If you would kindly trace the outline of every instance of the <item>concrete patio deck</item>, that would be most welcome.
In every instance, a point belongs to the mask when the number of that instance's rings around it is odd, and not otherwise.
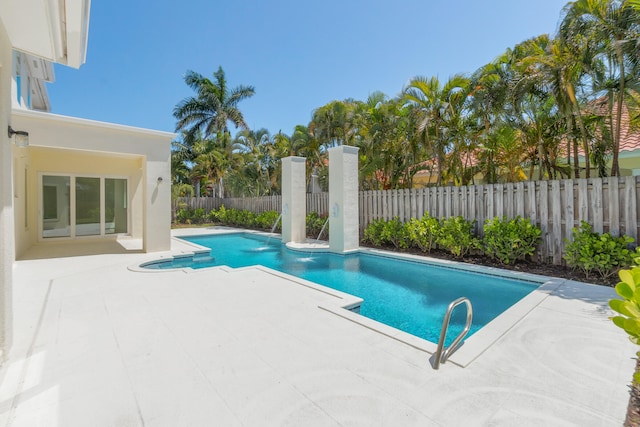
[[[540,425],[613,426],[623,424],[636,348],[608,319],[607,301],[614,295],[613,289],[567,281],[548,295],[465,369],[448,362],[437,371],[430,367],[429,354],[317,307],[334,303],[336,298],[260,269],[178,271],[149,273],[130,271],[128,266],[163,256],[118,250],[106,255],[84,255],[52,245],[47,248],[36,247],[14,266],[14,294],[15,336],[13,349],[0,371],[0,426],[23,426],[355,426],[528,426]],[[172,253],[188,252],[193,248],[174,239]],[[60,258],[46,257],[58,251]]]

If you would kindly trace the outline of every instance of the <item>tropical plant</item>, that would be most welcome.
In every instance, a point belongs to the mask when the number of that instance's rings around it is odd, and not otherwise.
[[[572,241],[566,240],[565,252],[564,259],[570,267],[577,268],[583,271],[587,279],[593,273],[604,279],[613,275],[622,268],[628,267],[632,261],[632,252],[627,248],[634,241],[632,237],[626,236],[614,237],[608,233],[601,234],[594,232],[592,227],[589,223],[582,221],[580,227],[572,229]]]
[[[565,40],[576,38],[585,39],[586,47],[594,54],[590,56],[591,64],[586,64],[594,73],[599,69],[606,70],[610,81],[615,83],[611,88],[609,105],[616,110],[612,114],[613,155],[611,176],[619,176],[619,154],[622,125],[622,117],[625,100],[629,95],[626,84],[634,79],[628,72],[628,62],[637,62],[637,40],[640,23],[640,15],[637,10],[632,7],[626,7],[626,0],[578,0],[567,3],[564,10],[565,14],[560,27],[561,37]],[[599,64],[593,65],[598,60]]]
[[[484,227],[483,247],[486,254],[504,264],[512,264],[534,254],[536,246],[540,239],[541,234],[541,230],[526,219],[518,217],[511,219],[504,217],[501,219],[496,217],[485,222]]]
[[[383,236],[383,231],[385,227],[386,220],[380,218],[372,221],[365,227],[364,232],[364,237],[363,239],[364,243],[368,243],[377,246],[382,246],[388,243]]]
[[[629,270],[620,270],[619,275],[621,280],[615,287],[616,293],[623,299],[613,299],[609,301],[609,306],[618,314],[611,318],[615,325],[621,328],[629,335],[629,339],[636,345],[640,345],[640,267],[638,267],[640,258],[635,258],[635,266]],[[640,425],[640,358],[636,359],[636,366],[632,381],[630,392],[630,396],[624,426],[635,426]],[[640,357],[640,351],[636,355]]]
[[[316,212],[311,212],[306,215],[306,230],[307,236],[315,239],[316,238],[320,237],[328,240],[329,231],[329,227],[327,223],[328,219],[326,215],[320,215]],[[320,236],[320,232],[324,229],[324,230],[322,236]]]
[[[256,215],[255,220],[255,226],[261,229],[265,230],[269,230],[280,231],[282,227],[281,219],[278,212],[273,210],[271,211],[265,211],[260,213]]]
[[[190,159],[196,165],[191,169],[213,179],[218,183],[221,198],[224,194],[223,178],[232,164],[231,138],[228,128],[229,122],[237,128],[248,129],[243,115],[238,106],[240,102],[252,96],[255,92],[254,87],[241,85],[232,89],[228,88],[225,74],[221,66],[213,75],[213,81],[194,71],[188,71],[184,79],[186,84],[196,92],[195,96],[187,97],[176,105],[173,112],[174,116],[177,120],[176,131],[184,131],[183,141],[187,144],[194,144],[198,141],[206,141],[207,150],[199,150],[198,158]]]
[[[441,229],[437,240],[437,244],[446,250],[452,253],[455,257],[459,258],[463,257],[472,250],[480,247],[480,240],[475,236],[474,230],[475,222],[464,219],[462,216],[445,218],[441,222]]]
[[[436,168],[437,184],[443,184],[445,172],[448,167],[446,163],[447,155],[454,147],[460,136],[457,132],[463,111],[463,107],[469,92],[469,79],[461,75],[455,75],[442,84],[437,77],[414,77],[403,90],[402,97],[406,104],[410,106],[416,115],[416,128],[421,142],[429,157],[435,160]]]
[[[245,196],[251,196],[258,197],[271,194],[276,185],[276,177],[275,173],[279,159],[276,155],[276,147],[268,131],[264,128],[257,131],[249,130],[243,130],[238,133],[233,144],[233,150],[235,154],[241,158],[242,165],[235,170],[236,178],[241,184],[235,191]]]
[[[393,245],[395,249],[406,249],[409,245],[409,240],[407,230],[404,223],[397,217],[394,218],[385,222],[381,232],[381,239],[386,242],[388,242]]]
[[[413,218],[408,222],[406,226],[409,238],[411,243],[419,248],[423,252],[430,252],[435,246],[441,231],[440,223],[437,218],[430,216],[427,211],[421,219]]]
[[[228,88],[224,70],[220,66],[213,76],[213,81],[194,71],[188,71],[184,79],[186,84],[196,92],[196,96],[188,97],[175,106],[173,114],[178,121],[176,125],[176,130],[185,130],[191,133],[202,131],[205,137],[222,132],[228,132],[228,125],[230,121],[236,128],[246,129],[248,128],[243,115],[237,106],[240,102],[254,95],[255,89],[251,86],[240,85],[232,89]]]

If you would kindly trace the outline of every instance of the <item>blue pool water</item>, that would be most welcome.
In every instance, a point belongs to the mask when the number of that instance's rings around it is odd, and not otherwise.
[[[224,265],[235,268],[260,264],[364,299],[360,309],[360,314],[437,344],[445,311],[451,301],[463,296],[470,299],[473,309],[473,323],[469,334],[474,333],[508,308],[538,287],[540,283],[529,282],[406,260],[361,253],[344,255],[325,253],[307,253],[289,250],[278,240],[267,241],[265,237],[241,233],[235,234],[181,237],[183,239],[212,249],[209,255],[146,263],[142,267],[158,269],[191,267],[200,268]],[[446,341],[451,342],[464,326],[466,311],[463,304],[454,311]]]

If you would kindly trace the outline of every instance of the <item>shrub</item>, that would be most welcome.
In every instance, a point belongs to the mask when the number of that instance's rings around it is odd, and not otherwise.
[[[196,208],[193,212],[192,218],[192,222],[195,223],[202,223],[206,221],[207,216],[204,208]]]
[[[409,247],[409,239],[406,225],[396,217],[394,218],[384,223],[381,232],[381,238],[382,240],[391,244],[397,249],[405,249]]]
[[[479,241],[473,232],[474,222],[466,220],[461,216],[444,219],[441,222],[441,230],[437,239],[437,244],[457,257],[460,258],[467,254],[470,250],[480,247]]]
[[[426,212],[421,219],[413,218],[406,224],[409,239],[412,244],[417,247],[423,252],[430,252],[432,248],[434,248],[441,229],[440,223],[437,218],[432,217]]]
[[[504,264],[511,264],[528,256],[532,256],[535,251],[536,246],[540,239],[541,234],[541,230],[528,220],[518,216],[516,218],[509,220],[505,217],[502,219],[496,217],[491,220],[487,220],[484,225],[484,238],[483,240],[485,253],[492,258],[497,259]]]
[[[218,222],[222,224],[228,224],[228,222],[227,215],[228,211],[223,204],[217,211],[212,210],[210,214],[210,217],[213,221]]]
[[[632,261],[632,252],[628,249],[628,245],[635,241],[630,237],[626,236],[614,237],[607,233],[601,234],[594,232],[591,225],[584,221],[582,221],[580,228],[573,228],[572,233],[573,241],[566,240],[567,244],[565,248],[565,253],[564,258],[569,266],[574,268],[578,268],[584,272],[587,278],[594,272],[598,274],[601,278],[605,279],[613,275],[621,268],[629,266]]]
[[[382,246],[388,243],[383,238],[383,230],[385,226],[386,221],[383,219],[377,219],[369,223],[365,229],[364,232],[363,242],[371,244],[375,246]]]
[[[327,216],[320,215],[316,212],[311,212],[306,215],[306,232],[308,237],[317,238],[324,225],[327,220]],[[322,237],[328,238],[329,232],[329,226],[327,225],[324,232]]]
[[[246,210],[235,210],[235,215],[236,213],[234,225],[248,228],[252,228],[256,227],[256,214],[250,211]]]
[[[262,229],[271,231],[273,228],[276,221],[278,221],[274,230],[277,231],[281,230],[281,220],[279,220],[279,213],[276,211],[266,211],[256,215],[254,222],[256,227]]]
[[[213,209],[207,214],[207,218],[210,222],[215,223],[219,223],[221,222],[219,214],[219,211],[217,211],[214,209]],[[224,210],[224,206],[223,206],[219,209]]]
[[[176,213],[176,221],[179,223],[186,224],[190,224],[192,219],[193,213],[191,209],[187,207],[183,208],[180,208]]]

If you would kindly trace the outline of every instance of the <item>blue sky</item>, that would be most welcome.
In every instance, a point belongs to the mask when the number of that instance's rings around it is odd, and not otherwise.
[[[238,0],[223,2],[216,0],[157,0],[153,2],[137,0],[92,1],[87,62],[78,70],[56,65],[56,83],[48,85],[53,113],[173,132],[176,123],[172,115],[174,106],[193,92],[183,83],[186,70],[194,70],[208,77],[220,66],[224,68],[230,88],[240,84],[255,86],[256,94],[239,105],[251,129],[267,128],[272,134],[281,131],[289,135],[297,124],[308,124],[313,110],[333,100],[351,98],[363,100],[373,91],[381,91],[391,97],[396,96],[411,77],[419,75],[446,78],[455,73],[471,73],[517,43],[544,33],[555,34],[565,0],[460,0],[456,2],[417,0],[325,0],[321,1],[287,0],[256,1]]]

